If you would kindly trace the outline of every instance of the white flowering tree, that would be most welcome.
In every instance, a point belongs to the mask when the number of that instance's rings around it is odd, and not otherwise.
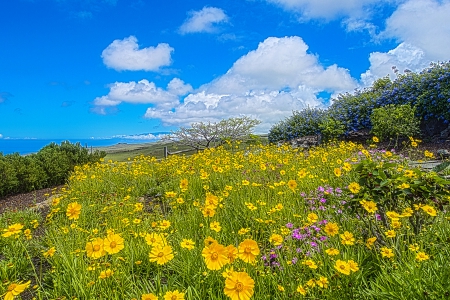
[[[190,147],[196,150],[200,150],[214,146],[222,145],[228,141],[242,140],[251,136],[254,127],[261,123],[260,121],[246,116],[240,117],[226,119],[219,122],[204,122],[192,123],[190,128],[182,127],[175,131],[173,131],[161,139],[164,141],[171,141],[177,144]]]

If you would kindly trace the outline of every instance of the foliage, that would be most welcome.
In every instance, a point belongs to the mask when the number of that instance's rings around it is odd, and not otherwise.
[[[320,130],[320,132],[322,136],[322,140],[327,141],[332,140],[338,138],[344,134],[345,132],[345,125],[340,121],[335,119],[330,116],[328,116],[321,119],[319,124],[318,126]]]
[[[322,120],[325,116],[325,111],[321,109],[317,108],[312,108],[308,107],[300,111],[294,111],[292,116],[280,122],[272,127],[269,133],[268,137],[270,142],[274,143],[278,141],[284,141],[293,139],[299,137],[318,134],[320,131],[319,124],[320,126]]]
[[[408,104],[402,105],[394,105],[391,104],[374,109],[370,117],[372,125],[372,130],[371,132],[381,140],[389,139],[391,140],[395,139],[395,147],[397,146],[399,138],[403,137],[404,138],[410,137],[418,135],[420,131],[419,126],[420,121],[415,117],[416,107],[412,107]]]
[[[427,68],[418,73],[411,72],[406,69],[404,75],[396,71],[397,76],[393,81],[387,76],[379,79],[370,87],[350,93],[340,94],[325,111],[324,115],[317,115],[316,123],[322,123],[322,118],[329,117],[345,125],[345,134],[355,131],[372,128],[370,117],[374,109],[380,108],[389,105],[409,105],[416,108],[415,114],[419,121],[422,133],[426,136],[432,136],[449,124],[450,118],[450,62],[437,62],[432,64]],[[270,131],[270,141],[275,142],[309,134],[301,130],[302,126],[295,127],[289,126],[290,120],[294,119],[294,115],[273,126]],[[306,107],[305,111],[311,109]]]
[[[75,166],[94,162],[105,156],[106,153],[97,151],[91,153],[79,143],[75,144],[65,141],[60,144],[52,143],[42,148],[38,153],[25,156],[22,156],[17,153],[9,154],[4,156],[0,155],[0,191],[0,197],[12,194],[32,191],[32,190],[64,184]]]
[[[309,149],[307,154],[287,146],[261,145],[240,149],[232,145],[207,149],[191,156],[171,156],[164,160],[142,156],[130,162],[100,162],[75,168],[66,187],[56,192],[44,222],[26,212],[8,213],[0,217],[0,279],[0,294],[4,294],[11,285],[30,280],[35,287],[26,289],[35,299],[162,299],[178,293],[180,299],[237,299],[239,291],[245,291],[244,299],[414,299],[426,294],[431,299],[441,299],[450,292],[448,281],[450,252],[447,244],[450,239],[449,182],[432,173],[409,167],[404,158],[387,151],[366,150],[363,146],[350,143],[336,143]]]
[[[228,141],[231,142],[244,139],[250,136],[254,127],[261,123],[259,120],[253,119],[247,116],[240,117],[225,119],[218,122],[204,122],[192,123],[190,128],[180,127],[177,131],[173,131],[161,139],[164,141],[172,141],[180,145],[188,146],[198,150],[209,148],[212,146],[219,146],[224,144]]]

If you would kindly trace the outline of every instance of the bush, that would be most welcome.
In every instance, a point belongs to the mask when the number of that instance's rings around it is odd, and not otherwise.
[[[11,154],[4,156],[0,153],[0,197],[17,193],[28,192],[33,190],[58,185],[66,183],[65,182],[76,165],[81,165],[96,162],[107,154],[103,152],[96,151],[90,154],[87,148],[82,147],[80,143],[75,144],[65,141],[60,144],[52,143],[44,147],[36,154],[22,156],[17,153]]]
[[[268,136],[269,142],[273,143],[284,140],[290,140],[299,137],[311,135],[315,135],[320,133],[319,125],[322,121],[326,114],[325,110],[317,108],[312,108],[308,107],[303,110],[299,111],[294,111],[292,116],[281,122],[272,127],[270,131]]]
[[[416,136],[420,132],[419,127],[420,121],[415,117],[416,107],[412,107],[408,104],[402,105],[393,105],[391,104],[386,106],[374,109],[370,117],[372,124],[372,128],[371,132],[381,140],[391,139],[390,140],[395,139],[395,146],[397,146],[399,138]]]
[[[321,120],[318,126],[320,130],[322,136],[322,140],[325,141],[335,139],[341,136],[345,133],[345,125],[340,121],[333,118],[329,116],[327,116]]]

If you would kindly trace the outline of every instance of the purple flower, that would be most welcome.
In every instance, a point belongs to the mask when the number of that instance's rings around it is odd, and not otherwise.
[[[342,193],[342,190],[340,188],[336,188],[335,191],[337,193]]]
[[[298,253],[302,252],[302,249],[301,248],[297,248],[296,251]]]
[[[326,199],[325,198],[321,198],[320,201],[322,203],[326,203]]]
[[[293,224],[291,223],[287,223],[286,226],[288,228],[293,228]]]
[[[324,192],[325,191],[324,187],[320,186],[318,188],[319,193],[320,192]]]
[[[295,256],[292,260],[292,264],[296,264],[296,263],[298,260],[297,256],[296,258]]]
[[[323,206],[319,206],[319,210],[322,210],[323,211],[327,209]]]
[[[310,245],[313,247],[317,247],[318,246],[317,243],[313,242],[310,242]]]
[[[320,239],[321,242],[322,240],[322,242],[328,239],[327,238],[326,236],[322,236],[318,239]]]

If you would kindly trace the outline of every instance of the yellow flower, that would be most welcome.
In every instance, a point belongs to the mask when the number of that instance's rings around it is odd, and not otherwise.
[[[370,249],[371,249],[377,238],[375,237],[370,237],[372,238],[368,238],[366,242],[366,247]]]
[[[317,282],[313,279],[311,279],[307,281],[306,284],[307,285],[312,288],[313,287],[315,287],[316,283]]]
[[[76,202],[71,202],[73,203],[69,203],[66,211],[66,215],[70,221],[74,219],[74,220],[78,219],[81,211],[82,205]]]
[[[297,292],[304,296],[305,296],[307,292],[305,288],[301,285],[299,285],[296,290]]]
[[[159,265],[163,265],[165,264],[174,258],[174,257],[171,246],[167,245],[166,246],[160,245],[158,244],[153,247],[149,254],[149,258],[150,262],[155,262]]]
[[[337,260],[335,264],[334,268],[341,273],[346,275],[350,275],[351,270],[350,265],[346,262],[341,260]]]
[[[283,241],[283,237],[281,235],[277,234],[272,234],[269,239],[269,243],[270,242],[274,245],[276,246],[281,245]]]
[[[419,246],[416,244],[414,245],[409,245],[408,249],[409,247],[409,251],[410,250],[414,252],[415,252],[419,250]]]
[[[257,255],[259,255],[260,251],[257,242],[253,240],[249,239],[246,239],[238,245],[238,257],[242,260],[248,263],[253,263],[255,260]]]
[[[210,236],[208,236],[204,241],[204,245],[207,247],[214,243],[218,243],[218,241]]]
[[[182,179],[180,182],[180,189],[187,189],[188,187],[188,180],[186,179]]]
[[[215,210],[213,208],[209,207],[206,207],[202,209],[202,213],[204,217],[213,217],[215,214]]]
[[[385,232],[385,235],[390,238],[392,238],[396,236],[396,234],[394,230],[389,230]]]
[[[352,168],[351,164],[347,162],[346,161],[343,165],[343,167],[342,167],[345,171],[349,172]]]
[[[169,192],[165,192],[165,197],[168,198],[173,198],[177,196],[177,193],[176,193],[172,191],[167,191]]]
[[[219,222],[217,221],[215,221],[210,224],[210,229],[216,231],[216,232],[220,232],[221,231],[221,227]]]
[[[349,266],[351,271],[354,272],[358,271],[359,269],[358,263],[356,263],[356,262],[352,260],[348,260],[347,262]]]
[[[428,205],[425,205],[420,208],[429,215],[435,217],[437,215],[436,211],[432,206]]]
[[[334,168],[334,172],[335,176],[340,177],[342,174],[341,169],[339,168]]]
[[[195,248],[195,242],[190,239],[183,239],[181,243],[180,242],[181,247],[186,249],[191,250]]]
[[[164,296],[164,300],[184,300],[185,298],[185,294],[176,290],[174,291],[170,291],[166,292]]]
[[[312,260],[307,260],[301,263],[307,266],[312,269],[317,269],[318,267],[316,263]]]
[[[323,288],[327,288],[328,286],[328,279],[326,277],[320,276],[319,280],[316,280],[316,283],[319,287]]]
[[[283,286],[279,285],[277,285],[277,289],[282,292],[286,291],[285,290],[285,288]]]
[[[294,191],[297,187],[297,182],[294,180],[289,180],[288,182],[288,186],[290,189]]]
[[[410,188],[410,185],[406,183],[403,183],[399,186],[397,187],[400,189],[406,189]]]
[[[158,297],[152,293],[148,293],[150,294],[144,294],[141,296],[141,300],[158,300]]]
[[[207,268],[211,270],[217,270],[221,269],[224,265],[228,263],[229,261],[225,247],[223,245],[216,243],[209,244],[211,245],[205,247],[202,251],[202,256],[204,257]]]
[[[171,222],[167,220],[163,220],[161,221],[160,222],[159,227],[161,230],[165,230],[169,228],[171,226]]]
[[[238,253],[238,249],[235,246],[231,245],[227,245],[229,246],[225,247],[227,257],[229,261],[229,263],[233,263],[233,262],[237,257]]]
[[[245,186],[249,185],[249,181],[245,180],[242,180],[242,185]]]
[[[222,276],[225,278],[227,278],[231,276],[235,272],[233,267],[230,268],[228,268],[224,270],[226,271],[222,272]]]
[[[335,236],[339,231],[339,225],[338,227],[337,223],[330,222],[326,224],[324,228],[325,233],[330,236]]]
[[[344,233],[340,235],[342,245],[353,245],[355,241],[353,234],[347,231],[344,232]]]
[[[359,192],[361,188],[361,187],[358,183],[354,182],[353,182],[349,184],[348,189],[354,194],[360,193]]]
[[[104,240],[104,250],[110,254],[114,254],[120,252],[124,247],[124,239],[118,234],[108,234],[108,235]]]
[[[328,248],[330,249],[326,249],[325,251],[328,255],[333,256],[337,255],[339,254],[339,250],[335,248]]]
[[[104,271],[101,271],[99,277],[100,279],[104,279],[109,277],[113,275],[115,273],[110,269],[108,269]]]
[[[12,283],[7,287],[7,291],[4,297],[4,300],[13,300],[15,297],[16,296],[20,295],[24,290],[28,288],[31,282],[29,281],[22,284]]]
[[[372,138],[373,142],[378,143],[379,141],[379,139],[375,136]]]
[[[162,234],[154,233],[150,233],[145,236],[145,240],[147,244],[151,246],[160,245],[166,245],[167,243],[166,239],[165,238]]]
[[[233,274],[226,278],[224,291],[225,295],[234,300],[249,300],[253,296],[254,290],[254,280],[245,272],[234,272]]]
[[[380,248],[382,257],[386,257],[389,258],[394,257],[394,254],[392,249],[385,247]]]
[[[105,255],[106,253],[106,251],[104,249],[104,240],[100,238],[94,238],[92,241],[87,243],[85,248],[87,256],[93,258],[93,259],[97,259]]]
[[[55,247],[52,247],[47,250],[48,251],[43,252],[43,256],[46,257],[53,257],[53,255],[54,255],[56,251]]]
[[[361,199],[360,203],[366,211],[370,213],[373,213],[378,210],[377,209],[376,203],[372,201],[362,200]]]
[[[23,225],[19,223],[17,223],[10,225],[8,228],[3,230],[5,233],[2,234],[3,237],[9,237],[12,235],[14,235],[19,234],[24,226],[25,225]]]
[[[429,259],[429,257],[426,253],[422,252],[419,252],[416,254],[416,258],[415,259],[420,262],[424,261]]]
[[[241,228],[238,232],[239,235],[243,235],[249,232],[250,230],[250,228]]]
[[[307,220],[310,224],[314,223],[318,221],[318,217],[317,214],[313,213],[309,213],[307,216]]]

